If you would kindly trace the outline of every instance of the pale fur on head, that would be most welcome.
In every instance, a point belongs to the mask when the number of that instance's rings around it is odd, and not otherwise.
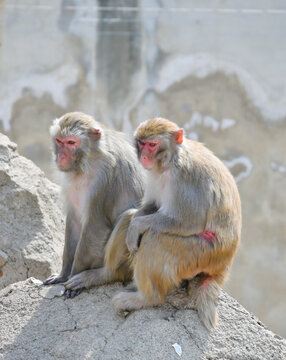
[[[81,140],[81,150],[85,155],[80,162],[79,166],[81,171],[85,173],[90,171],[90,162],[88,161],[89,153],[90,155],[91,146],[95,147],[97,146],[96,141],[91,142],[90,136],[93,130],[97,130],[100,134],[100,138],[105,134],[101,126],[90,116],[80,112],[72,112],[65,114],[61,117],[54,120],[50,128],[50,134],[53,140],[55,136],[65,137],[70,136],[75,136]]]
[[[102,137],[103,133],[103,130],[92,116],[79,112],[72,112],[65,114],[61,117],[54,120],[50,128],[50,135],[53,137],[60,134],[64,137],[70,135],[81,137],[84,133],[85,135],[92,129],[99,130]]]

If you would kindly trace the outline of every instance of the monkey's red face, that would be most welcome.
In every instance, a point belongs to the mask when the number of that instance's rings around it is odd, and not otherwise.
[[[155,164],[156,159],[156,155],[160,147],[160,141],[156,140],[147,141],[137,140],[137,142],[140,154],[140,161],[144,167],[146,169],[151,170]]]
[[[56,136],[54,139],[56,146],[57,163],[60,169],[64,171],[68,171],[71,170],[76,160],[76,156],[77,152],[81,145],[81,141],[76,137],[75,136],[61,137]]]

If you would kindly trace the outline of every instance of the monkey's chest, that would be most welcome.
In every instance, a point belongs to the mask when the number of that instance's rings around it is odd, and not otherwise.
[[[90,196],[90,192],[89,190],[91,186],[91,181],[88,179],[83,178],[77,181],[76,181],[68,187],[67,192],[68,199],[70,203],[73,207],[80,218],[82,218],[86,212],[88,208],[88,205]]]
[[[145,193],[144,197],[146,202],[155,202],[158,208],[162,207],[162,206],[167,204],[170,200],[172,195],[172,193],[169,188],[169,174],[166,172],[161,175],[162,176],[157,177],[152,174],[150,174],[147,184]]]

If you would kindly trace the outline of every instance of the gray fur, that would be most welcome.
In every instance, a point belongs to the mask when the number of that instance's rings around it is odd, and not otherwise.
[[[64,173],[63,190],[66,196],[68,213],[66,225],[66,234],[63,261],[63,267],[61,273],[58,277],[53,275],[44,282],[48,284],[55,283],[68,280],[66,284],[67,288],[72,290],[90,286],[93,269],[102,267],[104,262],[104,248],[119,217],[126,209],[139,207],[143,193],[143,174],[142,167],[138,162],[135,150],[124,134],[106,128],[92,118],[82,113],[69,113],[56,120],[51,130],[52,136],[78,136],[82,142],[81,154],[72,170]],[[71,191],[69,187],[78,184],[78,192],[83,191],[86,200],[77,210],[69,197]],[[92,129],[100,129],[100,135],[97,139],[92,134]],[[57,155],[56,145],[54,154]],[[88,186],[88,191],[83,187]],[[72,280],[75,274],[76,279]]]
[[[148,230],[154,233],[166,233],[172,235],[189,236],[199,234],[207,229],[211,229],[215,231],[228,233],[228,235],[233,234],[232,238],[235,239],[240,236],[241,222],[239,217],[236,226],[230,229],[230,223],[233,227],[234,222],[228,220],[240,213],[240,207],[239,195],[233,177],[223,163],[209,150],[200,143],[186,139],[185,138],[183,144],[172,150],[174,153],[168,165],[158,174],[157,169],[152,169],[149,173],[150,176],[159,177],[168,172],[166,197],[165,196],[159,204],[155,194],[148,195],[149,190],[147,185],[142,207],[131,222],[127,236],[127,244],[130,251],[133,252],[137,250],[137,242],[138,236]],[[154,213],[146,215],[145,208],[153,207],[160,209]],[[234,202],[231,208],[230,201],[234,196],[233,192],[235,192],[237,202]],[[217,224],[220,224],[220,228],[216,230]],[[164,190],[160,187],[160,192]],[[170,196],[169,200],[165,198]]]

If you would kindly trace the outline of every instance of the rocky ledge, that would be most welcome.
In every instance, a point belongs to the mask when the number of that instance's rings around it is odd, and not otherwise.
[[[132,312],[123,317],[115,313],[111,306],[111,298],[123,285],[117,284],[99,287],[82,293],[74,299],[66,299],[62,294],[63,286],[59,285],[44,287],[40,281],[31,278],[25,281],[10,285],[0,292],[0,357],[6,360],[39,359],[45,360],[60,359],[84,359],[117,360],[140,359],[153,360],[184,359],[188,360],[243,359],[279,360],[286,359],[286,340],[269,331],[258,319],[247,311],[235,300],[222,291],[218,304],[219,322],[217,329],[210,332],[202,326],[195,310],[187,309],[187,298],[183,290],[169,296],[166,304],[158,307]]]

